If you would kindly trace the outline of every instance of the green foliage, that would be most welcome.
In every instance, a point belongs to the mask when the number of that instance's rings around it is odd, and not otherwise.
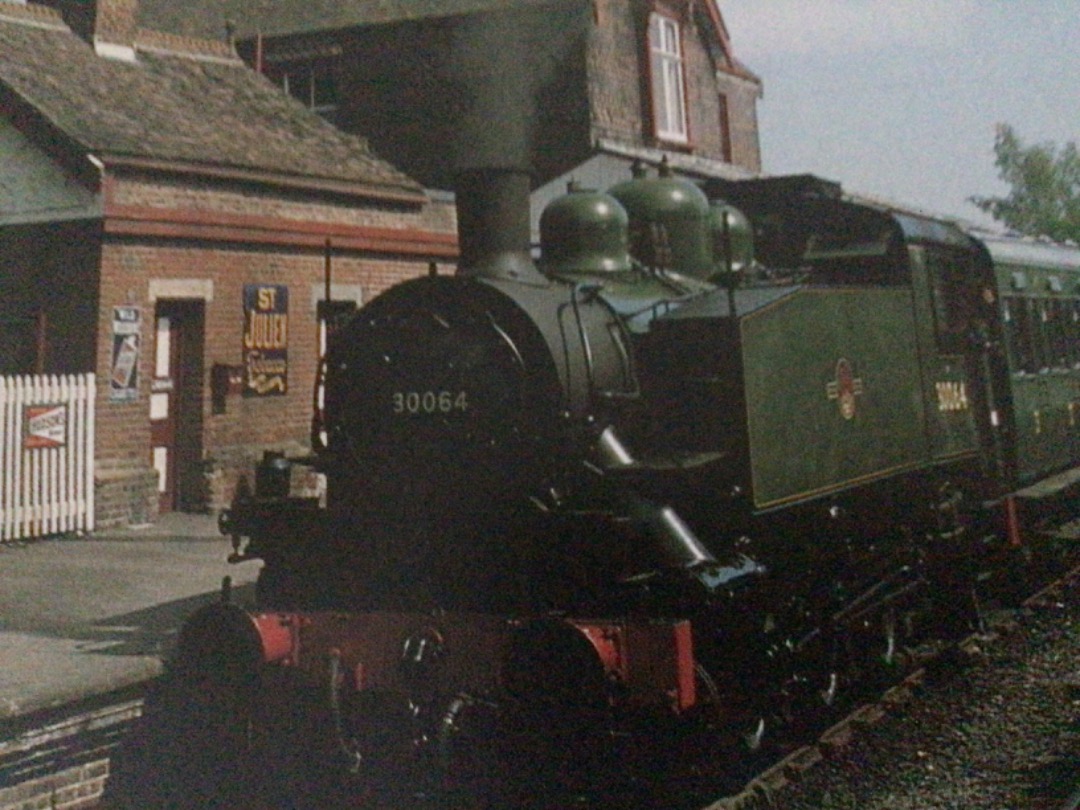
[[[1074,141],[1059,148],[1053,144],[1024,145],[1010,125],[1002,124],[997,127],[994,148],[999,175],[1012,188],[1006,197],[972,197],[971,202],[1003,224],[1026,235],[1049,237],[1058,241],[1072,240],[1080,242],[1080,154]]]

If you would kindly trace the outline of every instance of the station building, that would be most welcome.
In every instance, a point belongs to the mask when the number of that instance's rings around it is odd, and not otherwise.
[[[359,304],[408,276],[451,268],[457,251],[453,205],[375,154],[366,141],[339,130],[244,64],[228,41],[152,31],[140,25],[138,0],[28,2],[0,0],[0,375],[96,372],[96,526],[151,522],[161,510],[213,510],[226,504],[237,481],[268,448],[301,454],[307,450],[320,337],[319,302],[327,298]]]

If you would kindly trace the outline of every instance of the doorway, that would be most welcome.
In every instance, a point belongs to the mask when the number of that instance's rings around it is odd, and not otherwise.
[[[202,411],[205,304],[202,300],[159,299],[155,307],[153,368],[150,383],[151,464],[158,473],[159,512],[202,511],[206,506],[206,489],[202,473],[203,437]]]

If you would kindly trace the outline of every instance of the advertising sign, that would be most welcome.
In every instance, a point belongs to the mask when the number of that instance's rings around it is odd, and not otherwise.
[[[288,345],[288,287],[284,285],[251,284],[244,287],[244,314],[243,359],[244,375],[243,392],[245,396],[281,395],[287,393]]]
[[[112,358],[110,378],[110,400],[114,402],[135,401],[138,396],[138,365],[140,350],[141,328],[141,313],[138,307],[114,307],[112,331]]]
[[[25,449],[38,449],[62,447],[66,445],[67,435],[68,409],[65,404],[29,406],[24,411],[26,423],[23,445]]]

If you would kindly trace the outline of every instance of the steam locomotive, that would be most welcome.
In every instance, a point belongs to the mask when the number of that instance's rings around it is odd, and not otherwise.
[[[977,624],[979,582],[1022,544],[1021,514],[1080,478],[1080,249],[1025,240],[978,237],[949,222],[846,196],[838,186],[807,175],[698,186],[660,167],[600,192],[573,187],[542,212],[539,258],[530,255],[529,176],[501,168],[474,173],[458,190],[462,259],[458,274],[411,279],[373,300],[335,328],[326,358],[310,459],[268,457],[221,523],[235,543],[234,561],[262,559],[257,609],[218,604],[191,617],[180,640],[174,676],[217,698],[214,722],[239,728],[228,756],[256,761],[273,796],[336,796],[340,806],[380,806],[391,795],[458,797],[466,806],[523,806],[537,797],[643,787],[658,773],[698,773],[737,750],[762,746],[772,729],[833,702],[848,686],[904,667],[906,651],[926,636]],[[326,475],[324,499],[291,496],[288,482],[299,465]]]

